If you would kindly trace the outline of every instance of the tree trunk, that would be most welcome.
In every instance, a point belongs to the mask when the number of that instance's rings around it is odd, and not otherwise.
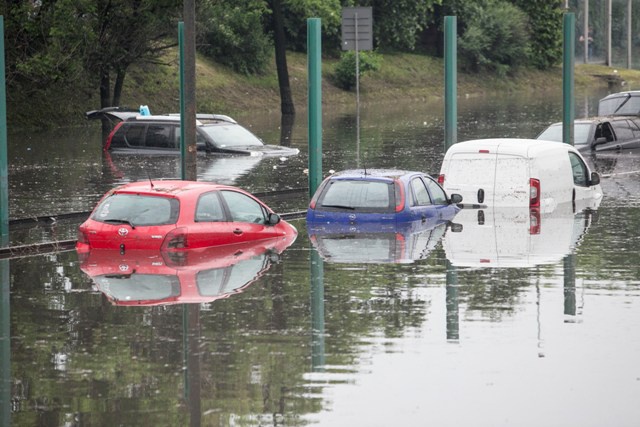
[[[281,5],[281,0],[271,0],[272,6],[275,48],[276,66],[278,78],[281,100],[281,113],[284,115],[291,115],[295,114],[295,110],[293,102],[288,72],[286,57],[286,45]]]
[[[121,95],[124,82],[126,74],[126,70],[122,69],[117,72],[116,76],[116,80],[114,85],[113,96],[113,106],[119,106],[120,104]]]
[[[109,71],[103,68],[102,68],[100,72],[100,109],[112,106],[111,105],[110,92],[110,80]],[[111,124],[109,120],[105,118],[101,119],[102,125],[102,135],[103,149],[104,147],[108,136],[111,131]]]

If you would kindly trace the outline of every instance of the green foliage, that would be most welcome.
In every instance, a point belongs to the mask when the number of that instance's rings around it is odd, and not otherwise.
[[[356,56],[354,51],[348,51],[343,53],[340,60],[336,65],[334,71],[333,80],[336,85],[337,86],[345,90],[350,90],[356,86]],[[382,59],[381,56],[373,52],[359,52],[359,74],[361,78],[365,72],[375,71],[380,68]]]
[[[271,40],[265,30],[265,21],[271,12],[263,0],[207,0],[201,2],[198,18],[200,30],[198,36],[198,50],[218,62],[228,66],[235,71],[246,75],[263,73],[270,58],[272,47]]]
[[[464,32],[459,39],[460,62],[463,68],[470,71],[478,71],[482,69],[493,71],[501,75],[507,74],[512,68],[522,65],[526,65],[530,54],[529,26],[526,14],[519,8],[503,0],[484,0],[486,1],[466,5],[463,9]]]
[[[521,8],[528,16],[531,30],[531,47],[529,61],[530,64],[540,69],[547,69],[557,64],[562,59],[562,20],[563,12],[561,8],[564,2],[561,0],[539,0],[535,1],[527,0],[516,0],[515,4]]]
[[[284,26],[286,37],[288,41],[288,48],[301,52],[306,52],[307,46],[307,19],[312,18],[321,18],[321,27],[323,50],[336,50],[340,48],[341,26],[341,5],[339,0],[282,0]]]
[[[411,51],[415,49],[417,37],[430,23],[434,6],[442,4],[442,0],[369,0],[357,2],[359,6],[372,6],[374,39],[377,46],[384,49],[395,49],[403,51]]]

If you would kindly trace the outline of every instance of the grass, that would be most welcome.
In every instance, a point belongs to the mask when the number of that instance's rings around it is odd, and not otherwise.
[[[280,111],[280,101],[277,75],[273,60],[264,75],[254,76],[239,75],[229,69],[199,55],[196,66],[196,99],[198,112],[214,112],[233,115],[250,110],[258,112]],[[444,59],[409,53],[385,53],[380,70],[362,76],[360,86],[362,102],[394,100],[398,98],[422,100],[442,97],[444,92]],[[8,106],[8,121],[12,128],[48,127],[61,125],[76,126],[84,124],[84,112],[99,107],[98,88],[90,88],[88,84],[79,83],[76,87],[66,90],[51,88],[40,102],[33,102],[32,98],[8,97],[16,101]],[[154,112],[179,111],[179,73],[177,50],[166,54],[161,63],[132,66],[127,75],[121,104],[133,107],[145,104]],[[457,80],[459,96],[482,96],[504,91],[541,92],[562,90],[562,68],[556,67],[545,71],[523,69],[506,78],[493,73],[474,74],[458,72]],[[626,83],[617,90],[640,88],[640,71],[610,68],[603,65],[575,64],[575,90],[591,87],[607,86],[607,76],[617,74]],[[305,53],[288,52],[287,58],[292,94],[297,111],[305,110],[307,97],[307,58]],[[323,59],[322,68],[323,77],[322,98],[326,106],[353,102],[353,93],[341,90],[331,83],[332,70],[338,59]],[[42,118],[51,118],[48,122]]]

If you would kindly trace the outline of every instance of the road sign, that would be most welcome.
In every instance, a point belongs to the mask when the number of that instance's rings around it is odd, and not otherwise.
[[[372,11],[372,7],[351,7],[342,9],[342,24],[341,28],[342,34],[342,50],[356,50],[360,51],[367,50],[373,50]]]

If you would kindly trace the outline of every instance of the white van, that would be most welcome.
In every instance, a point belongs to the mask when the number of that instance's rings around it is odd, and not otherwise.
[[[504,138],[475,140],[457,143],[450,147],[445,154],[438,180],[448,194],[456,193],[462,195],[465,204],[476,204],[494,207],[521,207],[538,208],[542,212],[553,211],[558,204],[591,199],[598,200],[602,198],[599,174],[591,171],[578,151],[572,146],[559,142],[525,139]]]

